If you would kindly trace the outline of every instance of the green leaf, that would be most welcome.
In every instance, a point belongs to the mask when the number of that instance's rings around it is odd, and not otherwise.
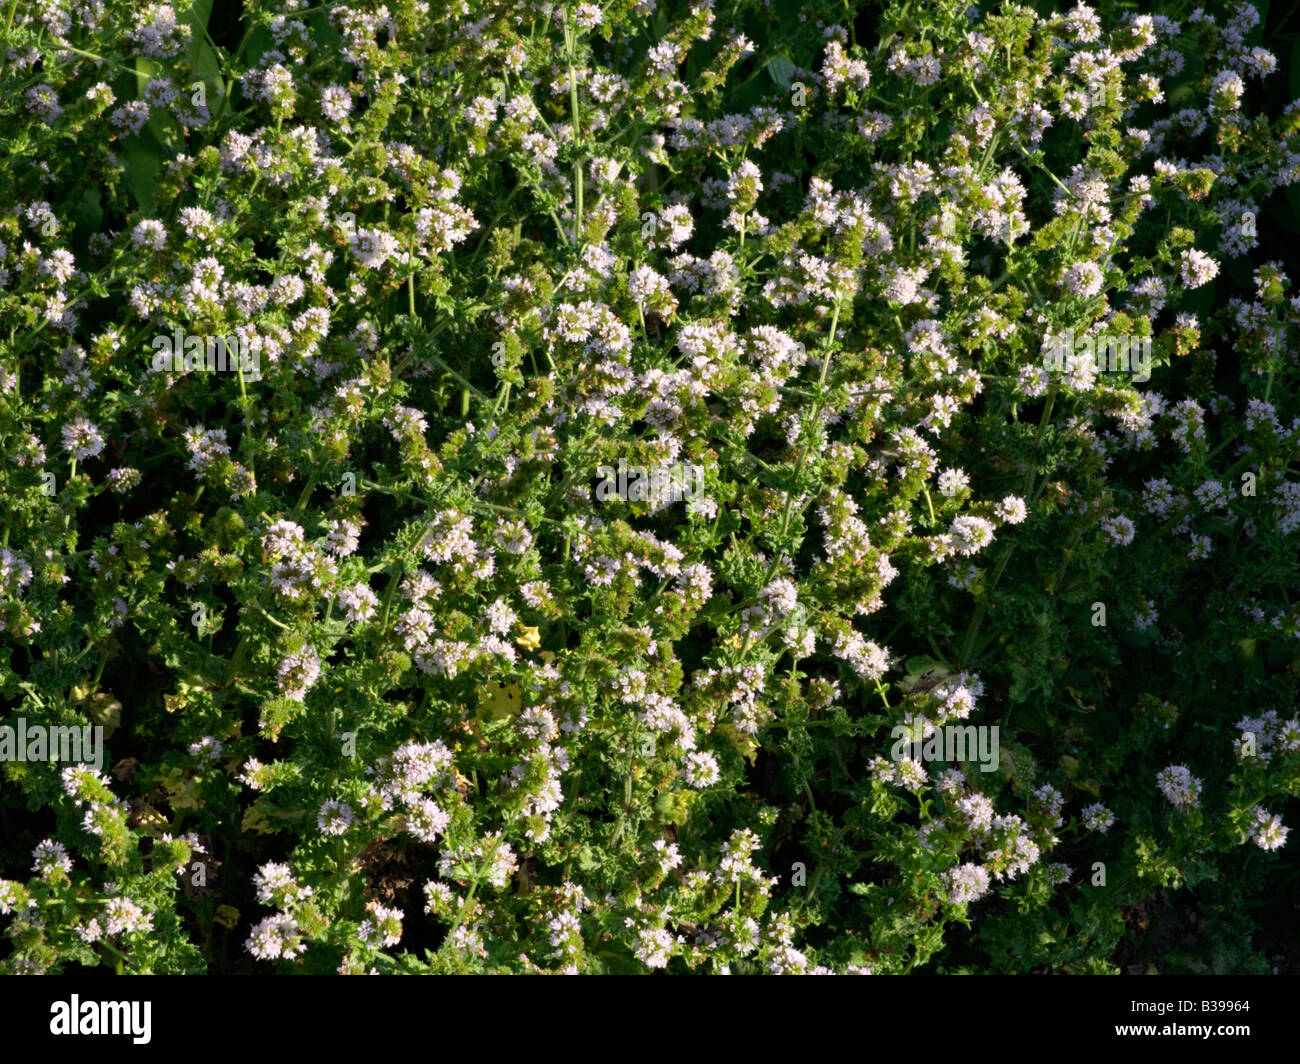
[[[269,31],[264,26],[258,26],[251,35],[243,59],[243,65],[248,68],[256,67],[263,55],[274,47],[274,40]]]
[[[918,676],[924,673],[928,669],[936,665],[942,665],[943,663],[933,658],[926,655],[917,655],[908,659],[905,664],[905,670],[909,676]]]
[[[774,83],[783,89],[788,89],[793,80],[796,69],[796,65],[783,55],[779,55],[770,59],[766,66],[767,71]]]
[[[220,63],[216,52],[203,39],[196,39],[189,49],[190,66],[195,80],[202,80],[206,82],[219,83],[221,79]]]
[[[124,151],[124,166],[128,184],[136,201],[145,212],[151,214],[156,211],[161,163],[161,149],[151,138],[133,137],[128,142]]]
[[[200,79],[209,82],[218,82],[221,78],[220,62],[217,54],[209,43],[206,29],[210,20],[213,0],[195,0],[185,18],[192,30],[191,41],[187,51],[190,68],[196,81]]]
[[[214,0],[192,0],[189,10],[186,14],[185,19],[197,32],[201,32],[209,23]]]
[[[1183,299],[1183,309],[1196,315],[1204,321],[1209,319],[1216,305],[1215,294],[1218,286],[1216,281],[1212,281],[1186,293]]]
[[[1203,881],[1216,881],[1219,877],[1219,869],[1207,862],[1199,859],[1193,859],[1188,864],[1185,871],[1187,886],[1192,887]]]
[[[1278,212],[1277,218],[1284,227],[1294,232],[1300,233],[1300,224],[1297,220],[1300,216],[1300,187],[1293,185],[1286,187],[1286,195],[1290,211]]]
[[[86,190],[80,202],[73,208],[71,216],[78,237],[88,240],[90,236],[99,231],[103,219],[102,192],[99,187],[93,187]]]

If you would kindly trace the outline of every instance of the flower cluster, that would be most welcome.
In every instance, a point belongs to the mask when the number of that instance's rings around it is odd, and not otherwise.
[[[317,972],[900,972],[947,965],[948,927],[993,970],[1113,971],[1123,908],[1251,859],[1279,878],[1300,767],[1295,539],[1300,532],[1300,295],[1292,293],[1273,214],[1300,180],[1300,102],[1286,99],[1261,13],[1244,0],[1216,0],[1185,14],[885,3],[877,42],[838,0],[614,3],[249,0],[232,29],[194,8],[107,2],[18,6],[0,62],[0,179],[0,468],[7,503],[0,566],[0,739],[94,725],[110,746],[106,770],[3,750],[4,806],[49,811],[0,882],[13,972],[104,962],[133,972],[219,970],[214,921],[245,944],[241,963]],[[158,339],[191,355],[238,347],[260,376],[155,369]],[[596,470],[688,470],[691,489],[609,492]],[[1089,929],[1067,954],[1001,914]],[[896,728],[911,736],[909,756],[885,757]]]

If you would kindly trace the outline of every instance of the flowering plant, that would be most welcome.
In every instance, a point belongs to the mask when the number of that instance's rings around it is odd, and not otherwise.
[[[110,768],[5,755],[0,913],[9,914],[6,971],[50,972],[103,963],[119,971],[682,972],[1113,971],[1146,948],[1131,929],[1154,911],[1223,913],[1235,935],[1201,941],[1173,966],[1260,969],[1274,961],[1239,932],[1272,927],[1268,885],[1295,871],[1281,812],[1300,793],[1295,536],[1300,527],[1297,314],[1280,255],[1300,174],[1300,104],[1286,98],[1258,9],[1246,3],[1169,4],[1165,14],[964,4],[622,0],[605,3],[248,0],[234,22],[211,5],[57,0],[10,7],[0,60],[5,208],[0,210],[0,469],[6,505],[0,560],[0,668],[5,724],[103,727]],[[627,468],[679,471],[653,491],[598,490]]]

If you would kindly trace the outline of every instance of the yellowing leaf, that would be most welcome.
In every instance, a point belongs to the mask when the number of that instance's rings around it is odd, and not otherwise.
[[[263,834],[273,833],[280,829],[270,824],[265,811],[258,802],[246,811],[241,827],[242,832],[255,832]]]
[[[752,764],[756,762],[758,747],[751,737],[735,728],[732,724],[720,725],[716,730],[722,734],[733,747]]]
[[[512,683],[507,686],[490,681],[479,688],[480,706],[476,716],[482,716],[485,712],[490,719],[504,719],[516,715],[521,708],[522,689],[519,683]]]
[[[1079,691],[1072,687],[1066,686],[1065,690],[1069,693],[1074,701],[1081,709],[1090,710],[1095,710],[1097,705],[1083,701],[1082,697]]]
[[[520,624],[519,629],[521,634],[517,636],[515,640],[516,644],[526,650],[536,650],[540,647],[539,628],[527,626]]]
[[[97,692],[89,697],[83,704],[83,708],[95,723],[104,728],[104,739],[110,738],[120,725],[123,706],[110,692]]]
[[[152,806],[146,804],[140,808],[137,818],[136,827],[151,837],[158,838],[167,831],[169,824],[168,819]]]
[[[168,794],[168,802],[174,810],[197,809],[201,807],[197,794],[197,781],[191,777],[187,777],[181,769],[173,767],[167,771],[163,779],[163,785]]]

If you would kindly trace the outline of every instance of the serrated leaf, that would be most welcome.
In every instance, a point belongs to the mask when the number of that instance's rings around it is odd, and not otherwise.
[[[245,833],[254,832],[261,834],[268,834],[273,833],[281,829],[271,824],[268,819],[265,809],[261,807],[261,800],[247,810],[241,824],[241,831]]]

